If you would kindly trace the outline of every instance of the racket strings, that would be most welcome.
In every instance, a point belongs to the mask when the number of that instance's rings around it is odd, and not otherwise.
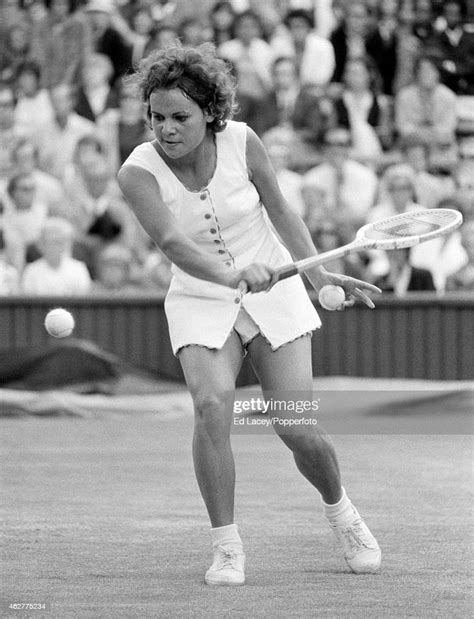
[[[460,222],[460,214],[452,210],[435,209],[414,213],[405,213],[374,224],[370,227],[375,234],[368,234],[371,238],[384,236],[387,239],[391,238],[420,237],[433,234],[452,227],[454,229]]]
[[[375,225],[374,228],[377,232],[382,232],[390,236],[400,236],[398,237],[416,236],[432,232],[441,228],[439,224],[414,220],[406,222],[393,224],[387,224]]]

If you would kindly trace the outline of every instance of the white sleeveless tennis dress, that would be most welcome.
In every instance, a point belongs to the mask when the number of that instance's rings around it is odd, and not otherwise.
[[[157,180],[163,200],[179,222],[182,231],[204,250],[231,269],[237,270],[256,262],[278,267],[290,263],[292,257],[270,228],[258,192],[249,177],[246,161],[246,143],[247,127],[245,123],[229,121],[225,130],[216,134],[217,162],[214,175],[206,188],[196,192],[186,189],[159,155],[151,142],[138,145],[124,163],[140,167],[151,173]],[[212,349],[221,349],[233,329],[241,306],[249,314],[273,350],[319,327],[321,322],[300,277],[295,276],[279,282],[268,292],[241,294],[238,290],[196,278],[173,265],[173,276],[165,302],[165,307],[174,354],[187,345],[199,345]]]

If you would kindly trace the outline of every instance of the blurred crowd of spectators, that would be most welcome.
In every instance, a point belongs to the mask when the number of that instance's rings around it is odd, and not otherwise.
[[[178,39],[187,46],[213,41],[220,55],[230,63],[237,77],[238,119],[247,122],[262,138],[272,159],[283,194],[306,222],[320,252],[350,241],[361,224],[414,208],[448,207],[461,210],[466,221],[460,231],[445,239],[431,241],[411,251],[369,252],[329,264],[329,268],[366,279],[402,297],[410,290],[474,290],[474,17],[470,3],[459,0],[240,0],[214,3],[154,0],[3,0],[0,9],[0,294],[30,294],[147,293],[166,290],[170,280],[170,261],[148,240],[125,203],[115,179],[118,168],[137,144],[152,138],[139,100],[124,77],[150,52]]]

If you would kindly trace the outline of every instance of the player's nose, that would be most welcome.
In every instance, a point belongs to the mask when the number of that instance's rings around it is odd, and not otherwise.
[[[171,119],[165,119],[162,126],[162,132],[164,136],[169,136],[173,135],[176,131],[176,128],[173,120]]]

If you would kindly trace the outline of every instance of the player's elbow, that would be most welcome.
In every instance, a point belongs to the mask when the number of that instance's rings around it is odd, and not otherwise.
[[[159,247],[171,262],[176,262],[183,253],[184,248],[183,237],[181,233],[173,231],[168,231],[170,232],[161,233],[158,242]]]

